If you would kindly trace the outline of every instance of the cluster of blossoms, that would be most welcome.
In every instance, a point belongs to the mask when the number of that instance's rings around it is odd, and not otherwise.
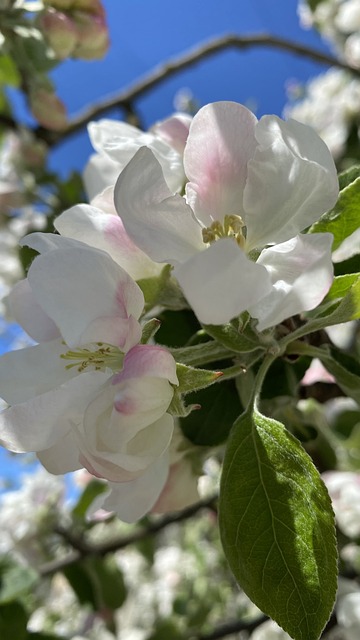
[[[315,8],[310,8],[310,4],[305,0],[300,0],[298,10],[301,22],[305,28],[316,27],[329,42],[333,45],[340,57],[354,67],[360,66],[360,9],[358,0],[327,0],[316,3]]]
[[[41,462],[51,473],[63,473],[84,467],[93,475],[107,480],[109,489],[102,505],[131,522],[150,510],[165,511],[183,506],[196,498],[196,477],[174,440],[174,419],[170,407],[178,381],[174,359],[165,348],[146,343],[144,296],[137,282],[160,277],[164,265],[170,265],[177,285],[200,322],[220,326],[247,310],[254,319],[258,332],[268,329],[295,314],[317,307],[332,284],[331,234],[301,234],[335,203],[339,189],[334,163],[327,147],[311,129],[294,121],[285,122],[274,116],[255,117],[246,107],[229,101],[204,106],[193,119],[177,113],[146,134],[126,124],[102,121],[89,127],[96,153],[86,170],[86,182],[92,189],[90,205],[78,205],[64,212],[54,221],[58,235],[33,233],[22,241],[38,253],[25,279],[17,284],[6,299],[10,313],[38,345],[4,355],[0,362],[0,394],[10,406],[0,415],[0,440],[11,451],[36,451]]]
[[[332,68],[325,73],[321,74],[310,81],[306,86],[305,96],[294,103],[289,103],[285,109],[285,115],[313,127],[326,143],[335,159],[341,159],[345,151],[350,132],[354,127],[360,135],[359,127],[360,87],[360,81],[350,76],[343,70]]]

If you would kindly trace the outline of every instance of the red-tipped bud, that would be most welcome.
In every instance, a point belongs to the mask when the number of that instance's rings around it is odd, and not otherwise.
[[[63,12],[50,8],[43,12],[39,19],[39,23],[43,30],[45,35],[57,58],[64,59],[71,55],[75,48],[78,40],[78,33],[74,21]]]
[[[30,95],[30,107],[34,116],[42,126],[51,130],[59,131],[65,129],[67,125],[66,109],[62,101],[52,92],[47,89],[41,88],[32,91]]]
[[[109,37],[107,27],[103,16],[89,14],[83,11],[77,11],[72,15],[76,24],[78,33],[78,44],[72,56],[88,60],[102,58],[107,51],[109,44]]]

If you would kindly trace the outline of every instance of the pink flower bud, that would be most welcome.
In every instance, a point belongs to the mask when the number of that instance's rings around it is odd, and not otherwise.
[[[30,96],[30,107],[33,115],[41,125],[48,129],[57,131],[62,130],[67,127],[67,122],[66,109],[63,103],[56,95],[56,94],[47,89],[39,88],[40,89],[33,90]]]
[[[78,39],[77,29],[72,19],[64,13],[51,8],[48,8],[40,17],[39,22],[50,45],[54,51],[57,58],[64,59],[71,55],[76,46]]]
[[[73,54],[74,57],[85,59],[87,60],[96,59],[103,57],[107,51],[109,44],[109,39],[107,27],[103,16],[95,15],[91,15],[83,11],[77,11],[72,15],[76,24],[78,32],[78,44]]]

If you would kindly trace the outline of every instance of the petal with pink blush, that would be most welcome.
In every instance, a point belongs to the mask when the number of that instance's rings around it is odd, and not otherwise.
[[[117,384],[128,379],[144,376],[157,377],[163,378],[169,380],[173,385],[178,385],[178,379],[176,373],[176,364],[174,359],[168,351],[160,346],[150,345],[136,345],[125,356],[123,368],[119,373],[114,375],[113,384]]]
[[[179,113],[159,122],[152,127],[151,131],[162,138],[171,146],[181,154],[183,154],[187,140],[191,123],[193,118],[189,114]]]
[[[28,276],[30,285],[39,304],[58,326],[65,341],[70,346],[77,346],[89,342],[104,342],[123,347],[127,329],[129,331],[129,347],[136,343],[139,333],[139,328],[136,322],[143,308],[143,293],[127,273],[104,252],[78,243],[78,247],[56,251],[51,251],[36,258],[29,269]]]
[[[191,125],[189,135],[184,154],[184,168],[189,181],[186,187],[187,202],[192,208],[196,216],[205,226],[209,226],[213,220],[222,221],[225,215],[243,215],[243,192],[247,176],[247,163],[253,156],[257,144],[254,133],[257,118],[245,107],[239,104],[231,102],[218,102],[203,107],[195,116]]]

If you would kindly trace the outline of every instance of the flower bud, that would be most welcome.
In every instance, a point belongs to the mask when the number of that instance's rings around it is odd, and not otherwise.
[[[76,46],[78,39],[78,35],[76,27],[72,19],[64,13],[51,8],[49,8],[43,12],[39,20],[40,25],[44,31],[45,35],[57,58],[64,59],[71,55]]]
[[[89,13],[95,14],[104,17],[105,15],[105,11],[102,5],[100,0],[73,0],[72,7],[75,10],[83,11]]]
[[[83,11],[75,11],[73,16],[78,32],[78,44],[73,54],[74,57],[80,58],[88,60],[102,58],[105,54],[109,45],[109,39],[108,32],[104,17],[99,15],[91,15]]]
[[[57,131],[62,130],[67,127],[67,122],[66,109],[62,101],[57,97],[55,93],[47,89],[40,88],[32,91],[30,95],[30,107],[33,115],[41,125],[48,129]]]

